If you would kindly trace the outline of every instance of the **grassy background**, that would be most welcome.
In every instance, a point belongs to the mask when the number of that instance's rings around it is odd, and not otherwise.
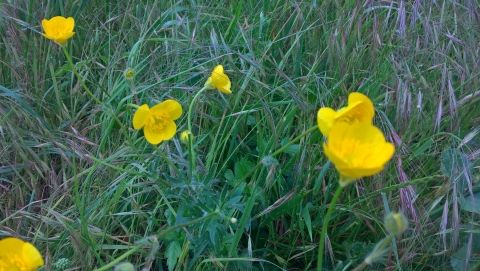
[[[382,261],[369,268],[378,270],[474,270],[479,266],[480,195],[479,191],[480,119],[480,10],[478,0],[455,1],[171,1],[3,0],[0,4],[0,236],[15,235],[35,243],[46,259],[45,270],[90,270],[122,259],[151,270],[307,270],[315,267],[317,246],[323,217],[338,179],[322,153],[320,132],[314,131],[273,158],[270,154],[316,124],[316,112],[320,106],[343,106],[349,92],[356,90],[370,95],[377,108],[375,122],[397,146],[396,155],[383,173],[352,185],[343,193],[331,222],[327,251],[326,269],[347,270],[359,264],[385,234],[381,221],[388,208],[406,212],[411,226]],[[157,147],[149,145],[138,131],[132,129],[133,104],[154,104],[169,97],[181,101],[185,114],[194,93],[200,89],[212,68],[221,62],[232,79],[233,95],[226,96],[212,90],[204,94],[196,105],[193,119],[199,178],[189,183],[187,148],[176,138]],[[40,19],[57,15],[72,16],[76,19],[76,35],[67,45],[76,67],[100,103],[89,97],[74,75],[60,48],[41,36]],[[128,67],[136,72],[133,81],[126,80],[123,73]],[[177,123],[180,131],[186,128],[186,113]]]

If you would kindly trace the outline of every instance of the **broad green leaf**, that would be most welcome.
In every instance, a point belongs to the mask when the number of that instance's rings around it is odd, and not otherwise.
[[[470,256],[467,260],[468,253],[468,237],[465,244],[455,253],[451,256],[451,260],[450,262],[451,266],[454,271],[477,270],[479,269],[474,268],[480,266],[480,261],[477,256],[480,251],[480,235],[473,235],[473,239],[471,241]]]
[[[471,195],[466,196],[468,197],[462,197],[464,196],[459,197],[459,201],[461,208],[465,211],[476,213],[480,214],[480,192],[478,192]]]
[[[174,241],[169,244],[165,253],[165,257],[167,258],[167,262],[168,270],[171,271],[173,270],[182,251],[181,248],[180,244],[176,241]]]
[[[237,179],[241,179],[242,180],[255,166],[255,164],[245,158],[242,158],[242,159],[235,163],[235,175]]]

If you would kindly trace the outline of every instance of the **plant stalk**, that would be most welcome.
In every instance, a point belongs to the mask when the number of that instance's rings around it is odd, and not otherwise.
[[[329,223],[331,216],[335,210],[336,204],[343,189],[344,188],[340,185],[339,184],[332,199],[330,203],[325,217],[323,223],[320,240],[319,245],[317,260],[317,271],[321,271],[323,266],[323,258],[324,254],[325,240]]]
[[[191,182],[193,179],[195,175],[196,161],[196,155],[195,151],[193,147],[193,138],[194,134],[192,130],[192,119],[191,114],[192,116],[193,107],[195,103],[198,98],[208,87],[204,86],[196,93],[191,102],[188,109],[187,118],[187,127],[191,134],[188,141],[189,143],[189,161],[190,177],[189,181]]]

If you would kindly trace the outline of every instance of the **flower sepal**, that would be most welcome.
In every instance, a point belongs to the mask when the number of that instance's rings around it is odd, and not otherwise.
[[[341,175],[339,177],[339,182],[340,186],[344,187],[343,188],[355,182],[357,180],[354,178],[348,177],[344,175],[339,174]]]

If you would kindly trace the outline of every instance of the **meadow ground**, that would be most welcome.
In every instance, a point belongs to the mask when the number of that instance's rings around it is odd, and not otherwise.
[[[325,212],[338,184],[338,175],[323,153],[323,138],[316,126],[316,112],[321,106],[341,107],[352,90],[366,93],[376,106],[375,123],[396,146],[396,154],[382,173],[361,180],[345,188],[332,215],[326,245],[325,270],[349,270],[359,265],[386,235],[382,219],[389,210],[403,210],[409,221],[409,230],[386,245],[385,255],[366,269],[375,270],[480,270],[480,187],[479,178],[480,134],[480,8],[478,0],[424,1],[292,1],[197,1],[1,0],[0,5],[0,237],[13,235],[34,243],[45,258],[45,270],[108,270],[125,260],[144,270],[307,270],[316,268],[318,245]],[[226,95],[212,89],[202,94],[192,109],[196,172],[190,179],[188,148],[177,136],[154,147],[146,142],[142,132],[132,129],[132,117],[137,105],[155,103],[172,97],[180,102],[185,112],[177,122],[179,133],[187,128],[186,111],[216,64],[222,64],[232,81],[232,94]],[[60,47],[42,36],[41,19],[58,15],[75,17],[75,35],[65,46],[72,58],[74,70]]]

